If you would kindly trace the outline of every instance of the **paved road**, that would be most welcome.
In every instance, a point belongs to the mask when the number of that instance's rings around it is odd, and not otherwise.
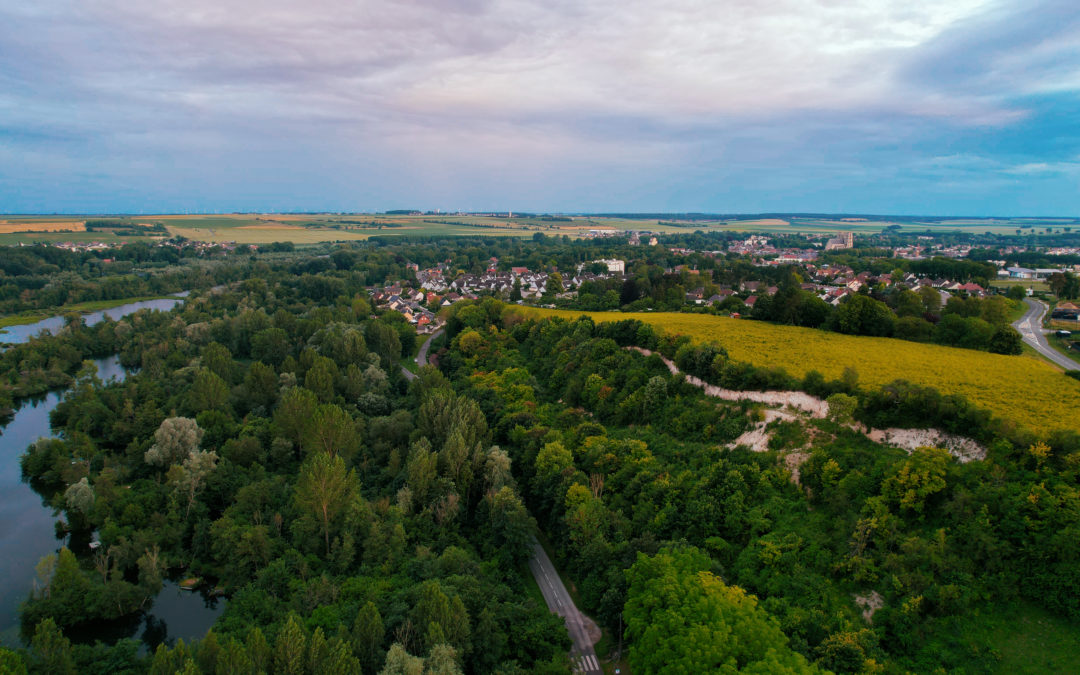
[[[573,644],[571,656],[574,673],[589,675],[603,675],[603,673],[581,614],[574,604],[557,571],[540,544],[534,538],[533,545],[533,555],[529,562],[530,570],[540,588],[549,610],[563,617]],[[421,347],[416,358],[416,363],[420,366],[427,365],[427,355],[432,341],[443,333],[441,329],[431,334]],[[417,378],[415,374],[402,367],[402,371],[406,378],[410,380]]]
[[[1056,365],[1069,370],[1080,369],[1080,365],[1049,346],[1042,325],[1042,318],[1048,310],[1047,305],[1040,301],[1030,298],[1024,298],[1029,310],[1020,319],[1012,324],[1021,334],[1024,340],[1038,352]]]
[[[553,564],[540,544],[534,540],[533,545],[533,556],[529,562],[530,569],[540,588],[546,603],[551,611],[563,617],[573,644],[571,655],[574,672],[590,675],[602,675],[603,671],[600,666],[582,616],[574,604],[569,593],[563,584]]]
[[[439,329],[430,335],[426,341],[422,345],[415,360],[418,366],[422,366],[427,364],[427,355],[432,342],[435,338],[439,336],[443,333],[443,329]],[[402,365],[401,370],[406,379],[411,381],[418,376],[403,366]]]

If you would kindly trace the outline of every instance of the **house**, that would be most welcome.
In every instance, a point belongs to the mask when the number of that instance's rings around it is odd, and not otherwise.
[[[983,297],[986,295],[986,291],[979,285],[971,282],[958,285],[956,290],[965,292],[969,295],[975,297]]]
[[[753,308],[758,300],[758,296],[754,295],[751,295],[744,300],[744,304],[749,308]]]
[[[1067,302],[1060,303],[1051,311],[1051,318],[1057,320],[1080,321],[1080,307],[1072,303]]]

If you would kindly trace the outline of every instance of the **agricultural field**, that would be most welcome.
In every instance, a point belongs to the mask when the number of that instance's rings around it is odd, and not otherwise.
[[[107,230],[102,231],[90,232],[81,231],[73,232],[56,231],[41,233],[11,232],[7,233],[0,233],[0,245],[11,245],[43,243],[54,245],[67,242],[87,244],[92,243],[101,243],[111,245],[121,245],[126,243],[158,241],[161,237],[120,235]]]
[[[129,233],[120,233],[107,229],[99,229],[87,233],[85,224],[88,219],[95,219],[95,216],[53,216],[14,216],[0,217],[0,245],[32,244],[36,243],[57,244],[67,242],[87,244],[98,242],[103,244],[116,245],[138,241],[156,241],[161,237],[149,235],[135,236]],[[150,224],[143,222],[150,219],[133,219],[133,223]]]
[[[734,359],[762,367],[784,368],[793,375],[802,376],[815,369],[831,379],[840,377],[846,367],[854,367],[863,386],[880,386],[899,379],[934,387],[944,393],[961,394],[977,405],[1022,426],[1042,431],[1058,428],[1080,429],[1073,412],[1080,406],[1080,381],[1064,376],[1059,369],[1032,355],[1008,356],[894,339],[843,335],[819,330],[707,315],[668,313],[585,312],[528,308],[527,312],[543,316],[576,317],[585,314],[597,321],[636,319],[676,334],[684,334],[699,342],[715,341],[722,345]]]
[[[634,230],[661,233],[685,233],[697,230],[824,235],[849,230],[859,234],[874,234],[891,225],[900,225],[902,232],[963,232],[1012,234],[1023,225],[1041,229],[1080,226],[1080,221],[1021,219],[965,219],[920,221],[916,219],[874,220],[861,218],[788,216],[702,220],[657,219],[596,216],[574,216],[567,221],[531,216],[356,214],[233,214],[199,215],[161,214],[132,217],[136,222],[149,221],[164,223],[172,234],[207,242],[267,243],[281,241],[308,244],[330,241],[362,240],[374,235],[461,236],[509,236],[527,238],[541,232],[553,236],[583,237],[592,229]],[[76,242],[101,241],[110,243],[123,239],[108,232],[85,233],[83,224],[89,216],[7,216],[0,219],[0,244],[71,241]]]

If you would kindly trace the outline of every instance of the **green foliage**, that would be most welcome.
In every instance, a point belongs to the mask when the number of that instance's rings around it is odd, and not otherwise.
[[[326,555],[330,555],[332,535],[345,535],[346,521],[354,510],[359,493],[359,482],[353,470],[347,470],[343,457],[324,452],[315,452],[302,467],[296,489],[296,503],[303,513],[318,522],[323,535]]]
[[[895,327],[895,317],[889,308],[883,303],[867,296],[855,295],[839,306],[834,317],[836,328],[839,332],[858,335],[882,336],[887,337],[892,335]]]
[[[712,573],[710,559],[694,548],[663,549],[654,556],[640,555],[627,573],[628,589],[625,615],[627,636],[632,642],[628,658],[635,673],[753,672],[758,673],[817,673],[801,655],[791,651],[779,626],[740,588],[726,585]]]
[[[74,675],[76,670],[70,642],[63,634],[55,622],[49,617],[40,622],[34,630],[30,652],[30,673],[47,673],[51,675]]]
[[[204,433],[195,420],[190,418],[173,417],[164,420],[155,433],[155,443],[145,454],[145,461],[149,464],[165,468],[184,461],[197,449],[203,437]]]
[[[843,424],[849,423],[853,420],[858,404],[858,400],[856,397],[841,393],[837,393],[828,397],[826,401],[828,405],[828,414],[830,419],[835,422]]]

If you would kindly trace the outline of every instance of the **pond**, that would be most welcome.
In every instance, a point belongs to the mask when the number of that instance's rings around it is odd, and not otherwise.
[[[4,497],[0,502],[0,645],[20,646],[18,605],[27,598],[36,578],[35,567],[41,557],[59,550],[63,542],[56,537],[54,525],[57,516],[21,477],[19,458],[30,444],[39,438],[53,435],[48,415],[62,399],[64,393],[53,391],[38,399],[23,401],[8,424],[0,428],[0,492]],[[174,582],[167,582],[150,609],[125,621],[85,629],[70,637],[82,641],[102,640],[111,641],[123,637],[139,637],[151,647],[164,640],[169,642],[182,637],[186,642],[203,636],[224,609],[225,600],[205,597],[196,592],[181,591]],[[127,373],[116,356],[93,361],[102,380],[123,380]],[[128,313],[148,307],[142,302],[126,305]],[[182,299],[148,302],[167,302],[169,309]],[[114,319],[124,315],[108,314]]]
[[[191,292],[185,291],[168,298],[161,298],[130,303],[107,309],[83,314],[82,317],[87,326],[91,326],[101,321],[106,317],[116,320],[141,309],[168,311],[183,300]],[[28,324],[9,326],[0,330],[0,343],[14,344],[25,343],[32,337],[39,335],[43,331],[51,333],[65,326],[65,317],[61,314]]]

